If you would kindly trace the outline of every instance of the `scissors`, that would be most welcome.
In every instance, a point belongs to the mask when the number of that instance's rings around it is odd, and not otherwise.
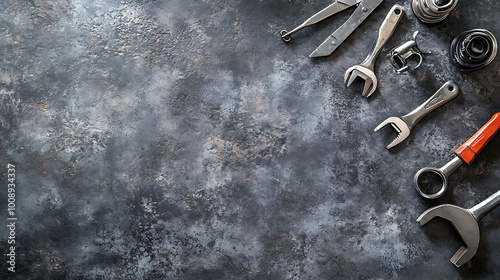
[[[314,51],[308,57],[316,57],[327,56],[334,52],[342,42],[383,2],[383,0],[336,0],[336,1],[314,15],[295,28],[291,31],[282,30],[280,34],[283,41],[288,42],[291,40],[291,35],[301,29],[314,24],[331,16],[332,15],[351,7],[357,5],[356,9],[348,20],[333,33]]]

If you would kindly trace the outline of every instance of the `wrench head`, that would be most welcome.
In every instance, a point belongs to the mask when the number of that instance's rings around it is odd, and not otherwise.
[[[387,146],[387,150],[397,145],[403,141],[408,137],[410,133],[410,129],[409,127],[401,118],[397,117],[390,117],[378,125],[374,130],[375,132],[377,131],[388,124],[391,124],[394,129],[398,132],[398,136]]]
[[[344,83],[349,87],[355,79],[359,77],[365,80],[364,88],[363,91],[362,96],[366,98],[370,96],[374,92],[377,87],[378,83],[377,79],[373,71],[365,67],[358,65],[356,65],[349,68],[346,72],[344,76]]]
[[[480,233],[478,224],[476,219],[470,210],[449,204],[444,204],[428,209],[417,218],[417,222],[419,222],[422,226],[435,217],[440,217],[449,221],[450,221],[463,240],[464,244],[454,255],[450,260],[455,266],[459,267],[466,263],[474,256],[478,249],[480,238]]]

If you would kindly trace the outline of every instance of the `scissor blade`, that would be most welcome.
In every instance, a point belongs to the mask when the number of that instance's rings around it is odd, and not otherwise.
[[[304,26],[308,26],[314,24],[331,16],[332,15],[344,10],[355,5],[359,4],[362,0],[338,0],[328,6],[314,15],[312,16],[303,23]]]
[[[314,51],[310,55],[310,57],[316,57],[327,56],[334,52],[344,40],[366,19],[384,0],[362,0],[356,9],[348,20],[332,34]]]

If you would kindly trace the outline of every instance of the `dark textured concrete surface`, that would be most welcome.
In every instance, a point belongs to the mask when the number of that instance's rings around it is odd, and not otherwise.
[[[454,150],[500,110],[500,59],[476,72],[462,74],[450,63],[447,50],[453,37],[471,28],[485,28],[500,37],[500,1],[462,1],[444,22],[432,25],[421,24],[410,9],[410,1],[385,1],[331,56],[312,60],[307,55],[349,16],[352,9],[294,34],[292,43],[284,44],[277,33],[284,28],[291,29],[331,1],[179,1],[3,0],[0,5],[0,195],[2,262],[0,279],[459,279],[500,279],[500,210],[494,210],[480,222],[481,242],[477,255],[459,270],[448,261],[462,243],[450,223],[438,219],[421,228],[415,220],[426,208],[445,202],[470,207],[500,189],[500,135],[493,139],[471,166],[463,166],[451,176],[449,193],[434,202],[421,198],[413,188],[413,175],[424,166],[440,166],[452,159]],[[376,63],[380,87],[370,99],[361,98],[361,84],[347,89],[343,83],[344,70],[366,58],[386,11],[395,3],[403,4],[407,13]],[[387,117],[405,114],[423,102],[450,78],[460,84],[461,95],[422,120],[404,143],[389,151],[385,147],[396,135],[389,127],[375,134],[373,128]],[[420,30],[420,46],[429,52],[418,70],[396,75],[387,57],[389,49],[409,39],[414,30]],[[7,186],[7,163],[16,165],[16,273],[7,271]]]

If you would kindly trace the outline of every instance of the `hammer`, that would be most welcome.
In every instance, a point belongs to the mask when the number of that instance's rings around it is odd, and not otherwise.
[[[498,191],[485,200],[470,209],[466,209],[450,204],[445,204],[433,207],[427,210],[418,217],[417,220],[422,226],[435,217],[440,217],[450,221],[461,237],[465,244],[458,250],[450,260],[456,267],[460,267],[467,262],[474,256],[478,249],[480,238],[480,233],[478,223],[480,219],[500,204],[500,191]]]

